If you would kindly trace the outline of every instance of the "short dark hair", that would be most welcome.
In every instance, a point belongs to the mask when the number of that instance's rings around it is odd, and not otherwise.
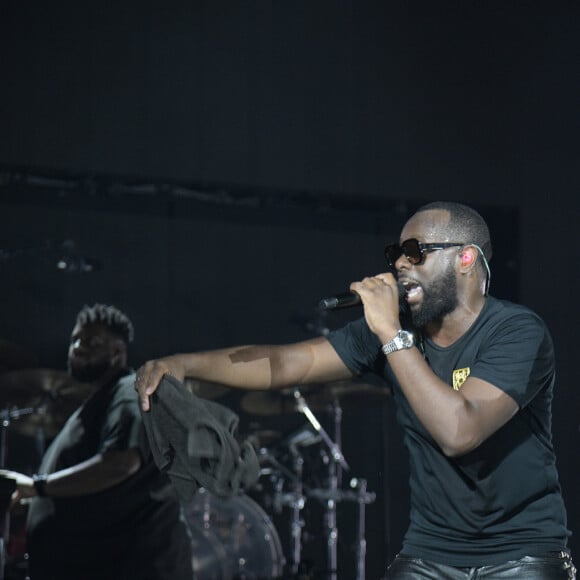
[[[114,306],[97,303],[92,306],[84,305],[77,315],[76,324],[82,326],[93,323],[98,323],[107,326],[111,332],[123,339],[125,343],[132,342],[134,337],[134,328],[132,323],[126,314]]]
[[[476,244],[480,248],[488,262],[492,259],[492,247],[489,229],[483,217],[474,209],[462,203],[437,201],[421,206],[416,213],[434,210],[443,210],[448,212],[450,217],[449,223],[446,227],[454,239],[452,241]]]

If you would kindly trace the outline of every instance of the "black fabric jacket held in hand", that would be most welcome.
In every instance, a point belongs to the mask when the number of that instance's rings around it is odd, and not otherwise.
[[[157,467],[168,475],[180,501],[189,503],[200,486],[209,492],[222,497],[232,496],[253,486],[258,479],[260,471],[258,460],[254,448],[248,441],[238,442],[236,435],[239,418],[235,413],[223,406],[197,397],[175,378],[165,375],[151,399],[150,411],[142,413],[148,445]]]

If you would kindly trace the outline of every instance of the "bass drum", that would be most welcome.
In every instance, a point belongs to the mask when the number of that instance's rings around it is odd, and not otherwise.
[[[285,560],[278,535],[269,517],[255,501],[244,495],[223,498],[212,495],[201,487],[192,502],[183,507],[192,538],[193,566],[196,580],[268,580],[282,577]]]

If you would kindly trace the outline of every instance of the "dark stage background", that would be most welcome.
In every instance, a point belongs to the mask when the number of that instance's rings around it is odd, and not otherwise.
[[[291,2],[128,1],[115,5],[3,1],[0,11],[0,216],[0,337],[34,354],[37,367],[64,369],[66,345],[74,316],[82,303],[113,302],[130,313],[137,330],[131,354],[134,366],[161,354],[240,343],[302,340],[357,315],[353,311],[317,318],[314,306],[320,297],[344,290],[351,280],[381,270],[383,242],[395,238],[410,211],[425,200],[451,199],[473,204],[489,219],[495,244],[492,294],[528,304],[546,319],[556,342],[559,378],[554,406],[554,434],[571,527],[576,533],[580,522],[578,450],[580,414],[575,366],[579,248],[577,241],[579,173],[578,113],[580,44],[578,5],[570,2],[485,3]],[[389,398],[344,411],[342,436],[352,476],[365,477],[378,499],[367,508],[367,579],[376,580],[398,548],[406,523],[406,465]],[[254,417],[240,408],[240,394],[227,393],[222,400],[240,412],[242,432],[267,428],[290,432],[305,421],[297,415]],[[354,578],[355,506],[340,505],[340,578]],[[8,463],[34,469],[34,445],[8,430]],[[59,272],[55,265],[62,256],[78,266],[81,258],[96,267],[94,272]],[[321,551],[314,522],[312,552]],[[275,519],[282,537],[286,520]],[[321,413],[329,429],[331,416]],[[575,535],[571,547],[580,552]]]

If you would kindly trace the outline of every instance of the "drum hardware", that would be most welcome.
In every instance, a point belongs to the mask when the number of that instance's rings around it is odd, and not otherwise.
[[[299,573],[302,561],[301,555],[302,547],[302,533],[305,523],[301,515],[301,511],[305,505],[305,498],[304,493],[308,491],[308,487],[303,482],[304,459],[298,448],[305,448],[320,442],[322,438],[320,434],[307,427],[303,427],[288,437],[285,442],[290,452],[292,459],[293,468],[296,475],[293,494],[294,498],[294,502],[290,504],[291,510],[291,520],[290,524],[291,540],[291,556],[290,569],[292,574],[296,575]]]
[[[0,374],[0,403],[3,407],[0,411],[0,467],[4,468],[6,464],[7,448],[7,432],[9,428],[22,435],[35,437],[39,461],[44,453],[47,436],[55,436],[75,409],[79,406],[90,391],[90,386],[75,382],[66,372],[35,368],[29,369],[13,370]],[[2,515],[3,525],[0,556],[0,580],[4,576],[5,560],[4,548],[7,544],[10,530],[10,515],[8,510]]]
[[[323,502],[325,506],[325,526],[327,546],[328,580],[337,580],[338,568],[337,554],[338,538],[338,531],[336,515],[337,504],[342,501],[350,501],[358,503],[357,547],[356,580],[365,580],[366,544],[365,526],[366,522],[366,505],[375,501],[377,494],[367,491],[367,483],[365,479],[359,478],[351,478],[350,483],[351,490],[341,489],[343,471],[350,469],[341,451],[342,443],[341,435],[342,409],[340,402],[340,384],[334,391],[331,408],[334,428],[334,442],[322,427],[309,407],[298,389],[294,389],[294,396],[297,402],[298,409],[302,411],[326,445],[329,451],[324,462],[327,466],[328,474],[328,487],[324,489],[305,489],[307,499],[313,498]],[[377,388],[366,385],[366,390],[374,395],[378,393]],[[348,386],[341,394],[352,392]]]
[[[249,431],[244,434],[242,432],[239,436],[239,440],[243,441],[247,441],[251,444],[258,455],[261,449],[265,449],[270,447],[281,439],[282,435],[280,431],[268,429],[256,429],[253,431]]]
[[[325,502],[331,500],[336,502],[345,501],[349,501],[359,503],[369,504],[374,502],[376,498],[375,492],[366,492],[366,480],[358,478],[353,478],[349,484],[358,491],[339,489],[334,490],[323,488],[312,488],[306,493],[307,498],[310,498]],[[361,493],[359,488],[365,486]]]
[[[366,505],[375,501],[376,497],[375,493],[367,491],[367,483],[366,479],[359,479],[353,478],[350,482],[351,488],[357,489],[356,498],[358,505],[358,511],[359,515],[358,524],[357,561],[357,573],[356,580],[364,580],[366,572],[366,537],[365,533],[366,523]]]
[[[366,548],[366,538],[365,534],[366,518],[366,505],[374,502],[376,498],[376,493],[367,491],[367,480],[360,478],[352,478],[349,483],[352,490],[315,488],[307,491],[307,499],[314,499],[325,503],[332,502],[335,504],[342,501],[346,501],[353,502],[358,504],[357,545],[357,571],[356,580],[364,580],[365,576]]]
[[[5,578],[6,550],[9,541],[10,529],[10,515],[9,508],[10,498],[12,494],[16,489],[16,481],[12,479],[1,478],[0,481],[0,496],[2,503],[0,510],[0,580]],[[23,409],[18,409],[14,407],[1,410],[0,413],[1,424],[0,429],[0,468],[4,469],[6,465],[6,446],[7,430],[11,421],[34,412],[33,408]]]
[[[258,504],[246,495],[239,495],[223,498],[211,494],[201,487],[191,502],[183,507],[185,516],[192,538],[193,564],[195,575],[200,580],[213,580],[274,579],[281,578],[285,561],[279,538],[271,520]]]
[[[22,409],[14,407],[10,408],[7,408],[0,410],[0,419],[2,423],[2,427],[6,428],[10,425],[12,421],[20,418],[21,416],[25,416],[34,413],[41,413],[45,412],[45,409],[41,407],[37,408],[30,407]]]
[[[351,408],[367,406],[375,402],[379,405],[391,396],[390,390],[385,386],[380,386],[360,381],[353,380],[349,381],[337,381],[332,383],[322,384],[302,385],[300,389],[303,395],[308,401],[310,410],[325,411],[337,400],[341,401],[342,405]],[[274,416],[300,412],[294,394],[295,388],[288,389],[260,391],[251,391],[243,395],[240,401],[240,406],[243,411],[252,415],[265,416]]]
[[[332,458],[335,463],[339,464],[342,469],[349,470],[349,467],[341,451],[339,443],[334,442],[322,426],[306,402],[299,389],[294,389],[294,397],[296,401],[296,408],[305,415],[312,426],[329,448]],[[335,414],[341,412],[339,406],[335,404]],[[338,424],[340,424],[340,419],[338,419]]]
[[[301,515],[306,499],[304,494],[305,488],[303,481],[303,459],[297,448],[297,440],[291,438],[292,444],[288,446],[292,459],[292,471],[281,463],[265,448],[259,449],[259,459],[261,464],[266,460],[274,469],[263,469],[262,473],[269,474],[274,487],[272,506],[275,513],[281,514],[283,507],[290,507],[290,558],[289,567],[292,574],[297,574],[301,563],[302,533],[305,523]],[[284,486],[287,480],[291,485],[291,491],[285,493]]]
[[[259,450],[258,454],[260,465],[267,461],[271,466],[271,468],[262,468],[259,472],[263,475],[269,475],[275,489],[275,498],[271,505],[276,513],[280,513],[284,506],[304,505],[305,499],[302,494],[302,490],[304,486],[302,482],[302,464],[294,463],[294,471],[290,470],[276,459],[265,447]],[[287,479],[293,484],[293,490],[290,494],[283,491],[283,486]],[[296,493],[299,488],[301,493]]]
[[[293,499],[290,505],[291,509],[290,531],[291,543],[291,554],[290,569],[292,574],[297,574],[301,563],[302,539],[302,531],[305,523],[301,516],[301,512],[304,507],[305,503],[303,477],[303,471],[304,461],[302,456],[298,451],[296,439],[289,447],[292,458],[293,466],[296,476],[294,480]]]
[[[13,425],[13,430],[24,435],[37,437],[40,429],[46,437],[54,437],[60,430],[68,418],[82,403],[92,390],[91,385],[77,382],[66,372],[49,369],[26,369],[0,374],[0,404],[6,407],[33,408],[34,412],[28,414]]]
[[[294,396],[298,410],[303,413],[315,430],[321,437],[330,451],[330,458],[328,462],[328,477],[329,487],[332,492],[336,493],[343,470],[349,470],[349,466],[342,453],[340,445],[340,437],[341,409],[336,401],[333,406],[335,421],[335,441],[328,435],[306,402],[299,389],[294,389]],[[337,580],[338,558],[337,559],[338,531],[336,513],[336,500],[330,496],[326,501],[325,518],[325,526],[327,545],[328,580]]]
[[[339,381],[326,385],[312,385],[278,391],[252,392],[245,394],[241,400],[242,410],[258,415],[272,415],[301,412],[309,422],[282,442],[293,462],[290,470],[284,466],[266,449],[260,451],[261,461],[270,462],[271,469],[266,468],[262,473],[269,474],[274,485],[274,497],[272,506],[278,514],[286,506],[291,507],[291,548],[289,552],[290,568],[293,578],[299,578],[305,562],[301,562],[301,548],[304,526],[301,513],[307,501],[311,500],[321,502],[324,509],[324,531],[326,542],[327,571],[324,580],[338,580],[338,561],[337,552],[339,536],[337,521],[337,505],[344,501],[358,504],[356,580],[365,580],[366,540],[365,533],[366,505],[375,501],[376,495],[367,491],[366,479],[354,478],[349,481],[350,489],[342,489],[343,472],[351,470],[342,452],[341,430],[343,406],[352,407],[383,403],[391,394],[387,387],[356,381]],[[300,449],[323,441],[324,445],[320,452],[325,471],[326,486],[310,487],[303,482],[304,460]],[[333,438],[326,432],[315,415],[313,409],[332,413]],[[285,477],[291,482],[292,488],[290,492],[284,492]]]
[[[321,435],[313,431],[308,425],[300,428],[285,439],[282,443],[282,445],[289,448],[292,453],[296,453],[298,447],[304,448],[315,444],[321,442]]]
[[[43,408],[39,408],[29,407],[20,409],[16,407],[8,408],[0,410],[1,431],[0,434],[0,468],[4,468],[6,465],[6,452],[7,448],[6,444],[7,434],[7,430],[11,423],[21,418],[32,414],[45,412]]]

